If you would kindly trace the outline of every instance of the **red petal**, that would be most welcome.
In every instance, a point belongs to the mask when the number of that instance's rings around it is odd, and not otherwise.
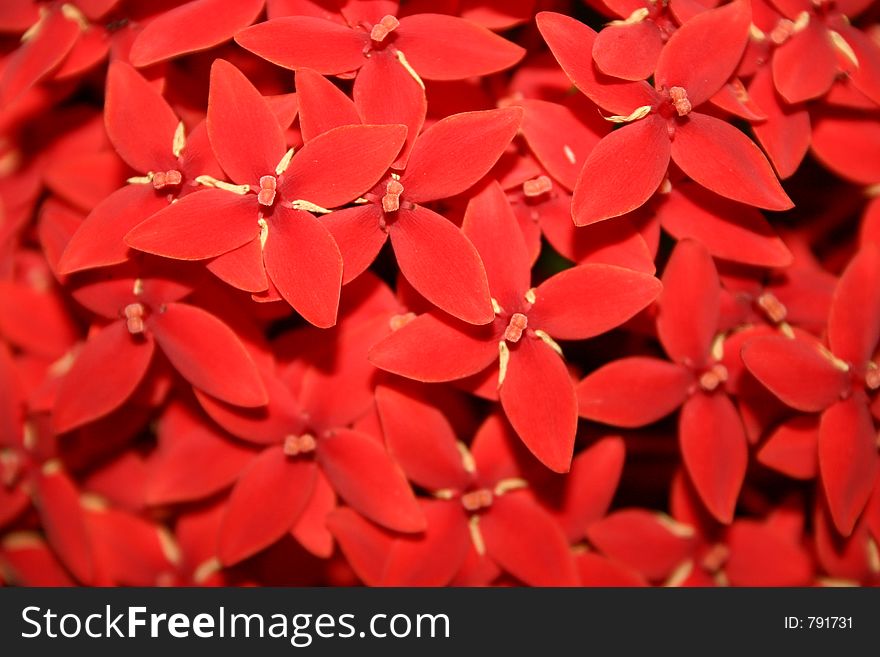
[[[119,155],[138,172],[160,171],[174,168],[177,163],[172,151],[175,132],[179,122],[176,115],[154,85],[147,81],[127,63],[118,60],[111,64],[107,74],[107,83],[104,118],[108,136]]]
[[[644,20],[633,24],[608,25],[599,32],[592,47],[592,54],[595,64],[602,73],[620,79],[636,81],[644,80],[653,75],[663,47],[663,40],[659,29],[653,21]]]
[[[88,511],[88,526],[95,552],[95,556],[100,575],[114,584],[126,586],[155,586],[162,575],[167,575],[176,568],[171,559],[177,556],[172,540],[161,526],[127,513],[112,509],[101,509]]]
[[[506,415],[523,442],[542,463],[555,472],[567,472],[570,466],[577,423],[577,404],[573,385],[564,361],[556,352],[541,339],[524,336],[511,350],[506,375],[500,389],[500,399]]]
[[[408,478],[416,484],[431,491],[443,489],[463,490],[471,480],[464,468],[461,454],[456,446],[457,438],[448,421],[439,410],[425,402],[387,387],[381,386],[376,389],[376,401],[388,450],[393,459],[402,467]]]
[[[662,278],[664,288],[659,301],[659,313],[657,319],[657,327],[660,340],[670,358],[680,362],[688,362],[697,368],[706,362],[712,342],[718,329],[721,290],[718,276],[713,260],[704,246],[694,240],[681,240],[674,249]]]
[[[95,564],[93,560],[92,548],[80,499],[80,493],[70,478],[62,469],[58,461],[50,461],[35,475],[33,492],[39,509],[47,540],[66,567],[82,584],[90,584],[95,574]]]
[[[800,165],[809,149],[811,139],[810,116],[803,106],[793,107],[780,100],[774,86],[769,70],[762,68],[756,74],[749,88],[749,93],[766,114],[766,119],[752,126],[755,135],[780,177],[784,179],[793,175]]]
[[[563,212],[554,209],[552,214],[548,212],[542,213],[540,224],[541,231],[548,241],[560,254],[578,264],[594,263],[615,265],[650,274],[656,273],[654,258],[645,239],[627,218],[622,217],[612,221],[603,221],[583,227],[578,227],[573,224],[569,210],[569,202],[564,202]]]
[[[638,107],[656,104],[656,94],[650,85],[645,82],[624,82],[603,74],[595,67],[591,55],[597,35],[591,28],[571,17],[551,12],[539,12],[536,17],[537,26],[553,54],[566,74],[577,87],[594,102],[602,108],[615,114],[627,116]]]
[[[821,411],[837,401],[849,385],[848,373],[840,370],[820,348],[818,344],[812,344],[802,340],[773,336],[755,338],[745,345],[741,357],[751,373],[785,403],[801,411],[812,412]]]
[[[124,238],[134,227],[168,205],[167,200],[156,194],[151,185],[130,184],[116,191],[95,207],[78,228],[68,243],[58,265],[59,270],[63,275],[86,269],[122,263],[128,259],[130,252]]]
[[[197,400],[204,410],[216,423],[236,437],[249,442],[266,445],[281,443],[288,434],[298,435],[305,429],[301,417],[302,412],[291,392],[281,379],[272,375],[264,374],[263,380],[269,394],[269,403],[265,407],[245,409],[219,401],[197,390],[195,392]]]
[[[75,583],[68,572],[38,535],[25,532],[14,533],[10,532],[3,539],[0,556],[10,572],[4,576],[18,585],[32,587],[61,587],[74,586]]]
[[[478,526],[485,542],[487,554],[505,570],[525,583],[534,586],[575,586],[579,581],[566,538],[558,524],[526,494],[515,492],[495,497],[488,511],[481,516]]]
[[[343,0],[333,3],[340,5],[339,14],[348,24],[353,25],[361,24],[370,25],[377,23],[386,15],[397,15],[400,4],[398,0]],[[311,2],[313,0],[305,0]]]
[[[552,277],[540,285],[535,292],[536,299],[529,315],[530,326],[544,330],[555,338],[564,340],[589,338],[605,332],[624,323],[650,304],[660,293],[662,287],[659,280],[650,275],[611,265],[597,264],[585,264],[568,269]]]
[[[600,141],[585,163],[575,187],[572,205],[572,214],[577,225],[585,225],[624,214],[640,207],[654,194],[667,172],[670,156],[670,142],[666,122],[660,115],[653,112],[646,117],[611,133]]]
[[[858,62],[858,66],[848,74],[853,86],[875,103],[880,104],[880,46],[867,34],[847,23],[842,22],[835,27],[836,31],[842,36],[853,51]]]
[[[400,182],[403,186],[405,198],[409,201],[419,203],[451,197],[468,189],[487,173],[498,160],[516,133],[522,120],[523,113],[521,108],[512,107],[502,109],[460,113],[442,119],[429,128],[417,139]]]
[[[239,562],[269,546],[288,532],[303,511],[311,496],[318,470],[312,460],[287,457],[280,446],[267,449],[257,456],[243,472],[229,498],[229,502],[221,528],[218,556],[223,564],[230,565]]]
[[[659,57],[655,78],[657,87],[668,89],[677,86],[685,88],[691,104],[696,107],[710,98],[730,79],[739,63],[749,39],[749,30],[751,23],[751,8],[748,0],[737,0],[719,8],[702,13],[689,20],[670,37]],[[711,44],[713,57],[705,57],[706,49]]]
[[[592,552],[585,552],[575,555],[576,564],[579,572],[581,585],[588,587],[639,587],[648,585],[644,578],[637,572],[623,565]]]
[[[343,322],[322,358],[313,362],[304,372],[298,398],[303,407],[307,409],[313,425],[328,428],[348,426],[375,408],[373,391],[376,375],[375,367],[366,359],[369,348],[389,333],[388,316],[383,314],[361,321],[348,320]]]
[[[81,30],[75,21],[67,18],[61,10],[53,7],[41,19],[37,31],[6,60],[0,81],[0,101],[5,106],[10,104],[59,65],[72,49],[80,36]]]
[[[486,324],[494,319],[486,273],[477,251],[460,229],[443,217],[421,206],[415,206],[411,209],[400,209],[394,222],[389,225],[389,231],[396,258],[402,273],[418,292],[436,306],[462,320],[474,324]]]
[[[664,516],[640,509],[622,509],[591,525],[587,530],[588,540],[600,551],[615,560],[632,568],[650,580],[664,580],[693,555],[693,529]]]
[[[577,387],[578,407],[580,416],[616,426],[627,427],[637,427],[650,424],[668,415],[684,403],[693,382],[693,376],[688,370],[676,364],[652,358],[632,357],[611,362],[586,377]]]
[[[333,208],[352,201],[371,188],[385,173],[400,151],[406,137],[406,128],[401,125],[355,125],[335,128],[309,141],[293,158],[281,184],[283,193],[287,200],[306,200],[326,208]]]
[[[342,506],[327,516],[327,526],[337,541],[349,565],[363,582],[370,586],[377,586],[381,580],[385,571],[386,563],[394,541],[393,535],[367,520],[351,509]]]
[[[427,529],[423,534],[416,536],[398,536],[389,550],[386,567],[380,582],[382,586],[446,586],[462,567],[471,541],[462,507],[455,501],[423,500],[421,505],[427,521]]]
[[[397,60],[386,51],[381,53],[375,53],[360,70],[353,87],[353,99],[364,122],[374,124],[402,124],[407,126],[407,139],[403,149],[393,166],[400,169],[405,167],[411,150],[415,144],[424,123],[427,110],[427,101],[424,89]]]
[[[672,145],[672,159],[690,178],[707,188],[725,197],[764,209],[780,211],[792,208],[793,204],[782,188],[767,160],[758,147],[735,127],[719,119],[692,111],[684,122],[678,122]]]
[[[338,247],[344,264],[342,284],[347,284],[362,274],[375,260],[387,238],[387,233],[380,228],[381,211],[375,204],[369,203],[354,207],[342,209],[322,216],[321,220],[330,232]]]
[[[238,44],[270,62],[289,69],[310,68],[323,75],[332,75],[353,71],[361,67],[366,60],[363,50],[370,43],[367,34],[322,18],[306,16],[293,16],[273,19],[253,26],[237,34],[235,39]]]
[[[328,515],[335,510],[337,501],[335,493],[322,472],[318,468],[313,493],[306,508],[297,521],[291,532],[298,542],[314,555],[325,559],[331,557],[334,548],[333,537],[327,526]]]
[[[880,338],[880,249],[869,243],[863,247],[851,261],[842,275],[835,290],[828,322],[828,342],[834,354],[857,367],[862,367],[873,355]]]
[[[502,480],[521,476],[521,468],[517,458],[522,455],[516,435],[511,425],[500,412],[492,412],[479,427],[471,444],[470,450],[476,466],[476,482],[478,486],[492,488]]]
[[[523,296],[530,286],[531,274],[530,260],[526,245],[507,197],[497,182],[493,182],[468,202],[462,227],[462,231],[479,253],[484,265],[491,294],[503,308],[517,308],[521,305]]]
[[[715,107],[736,117],[745,119],[751,122],[758,122],[765,121],[767,117],[762,106],[751,97],[739,77],[734,77],[729,82],[722,86],[720,90],[710,98],[709,102]]]
[[[685,182],[672,190],[658,210],[663,228],[677,239],[694,239],[704,244],[713,256],[745,264],[772,267],[784,267],[790,265],[794,257],[761,213],[757,209],[724,199],[707,190]]]
[[[623,439],[619,437],[610,437],[599,440],[573,459],[570,476],[566,480],[564,497],[558,511],[554,510],[558,521],[565,531],[569,542],[576,543],[583,540],[585,531],[588,526],[605,516],[615,494],[624,467],[625,449]]]
[[[124,322],[120,321],[108,325],[86,343],[69,372],[63,378],[59,388],[53,411],[53,421],[56,432],[61,433],[106,415],[120,406],[132,395],[140,382],[144,379],[151,360],[154,348],[153,340],[148,336],[144,339],[137,339],[128,332]]]
[[[425,519],[405,478],[399,467],[390,458],[383,445],[368,435],[347,429],[341,429],[319,439],[317,457],[322,469],[337,493],[352,507],[372,520],[390,529],[407,532],[420,531],[425,528]]]
[[[210,86],[206,124],[211,145],[219,163],[230,177],[237,183],[255,185],[263,175],[272,174],[285,152],[285,141],[281,126],[262,95],[236,67],[225,60],[216,59],[211,67]]]
[[[267,271],[280,295],[309,322],[323,328],[333,326],[336,322],[343,267],[343,261],[332,235],[324,225],[309,213],[295,210],[286,210],[282,213],[277,211],[269,220],[269,234],[264,247],[264,258]]]
[[[11,33],[23,33],[40,18],[39,10],[39,6],[29,0],[11,0],[0,5],[0,31]]]
[[[776,88],[789,104],[793,104],[820,97],[830,89],[837,73],[836,55],[827,28],[822,21],[811,20],[804,29],[796,33],[774,52],[772,63],[773,80]]]
[[[72,347],[79,337],[79,329],[70,316],[70,311],[60,296],[52,289],[36,289],[24,284],[0,279],[0,334],[5,340],[31,354],[43,356],[55,359],[62,357]]]
[[[218,256],[246,244],[259,234],[258,211],[252,195],[243,196],[220,189],[207,189],[187,196],[163,209],[135,227],[125,236],[125,243],[132,248],[161,256],[185,260],[200,260]]]
[[[536,99],[528,99],[520,102],[525,110],[521,129],[523,136],[541,164],[555,180],[559,180],[568,190],[573,190],[583,164],[602,136],[607,134],[610,124],[598,125],[595,120],[592,125],[581,118],[583,114],[577,114],[567,106]],[[595,119],[601,122],[600,116]]]
[[[296,71],[296,88],[299,100],[300,127],[304,143],[333,128],[345,125],[356,125],[362,122],[354,103],[344,92],[323,76],[308,68],[303,68]],[[369,121],[373,123],[383,123],[380,121]],[[400,123],[398,120],[389,123]]]
[[[808,480],[814,478],[818,471],[818,430],[819,424],[817,416],[797,416],[781,425],[772,432],[757,454],[758,461],[767,466],[794,478]]]
[[[461,323],[442,314],[422,314],[374,346],[369,353],[369,360],[379,368],[420,381],[434,382],[455,380],[475,374],[487,368],[498,356],[497,340],[492,326],[473,326]]]
[[[230,440],[206,424],[193,424],[186,431],[161,442],[150,465],[151,470],[146,493],[148,504],[161,505],[202,499],[227,488],[235,482],[239,475],[254,457],[254,451],[239,443]],[[210,463],[210,467],[205,467],[205,463]]]
[[[229,327],[216,317],[197,307],[179,303],[165,304],[164,310],[147,318],[147,324],[165,354],[179,373],[194,386],[211,395],[232,404],[248,407],[265,405],[268,400],[267,394],[253,361],[237,336]]]
[[[832,406],[822,414],[819,430],[819,467],[828,507],[837,529],[845,536],[849,535],[871,495],[877,471],[876,431],[864,396],[857,395]]]
[[[697,391],[683,406],[679,426],[680,445],[684,462],[691,480],[707,508],[715,518],[724,523],[731,523],[739,492],[744,479],[748,460],[747,440],[738,412],[729,397],[724,393],[706,394]]]
[[[290,129],[299,112],[299,98],[297,93],[263,96],[282,129],[286,130]]]
[[[880,159],[876,155],[880,146],[880,122],[873,116],[863,116],[853,113],[821,113],[815,110],[813,117],[812,152],[820,162],[835,173],[854,182],[866,185],[874,185],[880,178]]]
[[[14,448],[19,447],[23,432],[24,410],[24,391],[16,368],[16,364],[7,345],[3,343],[0,347],[0,448]],[[8,489],[4,488],[4,492],[12,492]]]
[[[439,14],[418,14],[401,18],[399,27],[395,31],[394,47],[403,53],[410,64],[422,78],[434,80],[456,80],[485,75],[506,69],[517,63],[525,55],[525,50],[519,46],[506,40],[483,27],[458,17]]]
[[[730,553],[724,567],[724,571],[732,586],[780,587],[809,586],[814,578],[813,565],[806,551],[795,542],[787,540],[765,525],[749,520],[740,520],[733,525],[727,535],[727,543]]]
[[[149,22],[137,36],[131,47],[130,60],[134,66],[142,67],[177,56],[210,48],[230,39],[238,32],[252,23],[261,12],[264,4],[264,0],[241,0],[230,6],[225,0],[194,0],[185,4],[165,11]]]
[[[107,197],[124,185],[131,170],[113,150],[102,150],[97,152],[87,152],[49,161],[43,174],[45,185],[56,195],[70,204],[86,211],[91,211]]]
[[[255,236],[252,240],[239,247],[218,256],[207,263],[206,268],[221,280],[237,289],[254,293],[265,291],[269,285],[263,261],[263,252],[259,235]]]
[[[833,577],[858,582],[872,578],[876,573],[871,564],[871,550],[868,546],[867,527],[861,523],[857,525],[853,534],[848,537],[842,537],[835,528],[824,500],[819,499],[817,504],[814,518],[816,555],[822,569]]]

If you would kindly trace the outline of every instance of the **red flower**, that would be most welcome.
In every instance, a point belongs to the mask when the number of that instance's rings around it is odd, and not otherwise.
[[[579,413],[584,417],[623,427],[642,426],[661,419],[680,406],[679,439],[685,466],[703,501],[714,516],[724,523],[730,523],[744,477],[748,458],[746,437],[738,411],[725,390],[728,370],[721,362],[724,343],[717,340],[720,300],[720,285],[713,261],[704,246],[685,239],[677,245],[663,275],[664,290],[658,302],[657,334],[672,363],[657,359],[637,356],[612,362],[586,377],[578,386]]]
[[[427,104],[422,79],[455,80],[502,70],[515,64],[525,53],[522,49],[468,20],[440,14],[419,14],[396,18],[397,2],[367,3],[349,1],[342,4],[339,13],[322,18],[310,16],[295,16],[275,18],[238,33],[235,40],[242,46],[275,64],[292,69],[310,68],[324,75],[356,75],[353,96],[362,118],[370,124],[402,123],[409,128],[407,144],[394,166],[403,167],[424,121]]]
[[[109,322],[94,332],[87,341],[61,382],[53,410],[53,421],[56,430],[61,433],[106,415],[125,403],[145,378],[153,360],[156,342],[176,370],[194,386],[231,404],[252,407],[266,405],[266,391],[258,376],[255,364],[235,333],[216,317],[197,307],[179,302],[193,290],[187,285],[162,277],[136,277],[130,268],[116,272],[114,279],[86,281],[75,290],[74,295],[79,302]]]
[[[450,381],[476,374],[490,367],[498,369],[498,388],[502,406],[513,427],[536,457],[551,469],[560,472],[569,470],[576,428],[576,410],[573,387],[556,339],[571,340],[595,336],[618,326],[649,304],[659,292],[661,286],[654,277],[611,265],[580,265],[559,274],[531,289],[529,259],[519,228],[501,189],[496,184],[470,201],[463,229],[483,258],[495,307],[495,321],[489,326],[475,329],[435,312],[421,315],[375,346],[369,355],[372,362],[383,369],[422,381]]]
[[[873,245],[866,245],[852,261],[838,283],[828,320],[828,352],[821,344],[782,337],[756,338],[743,348],[743,359],[750,371],[786,404],[804,412],[822,412],[818,430],[818,455],[819,471],[831,515],[838,530],[845,535],[850,534],[873,489],[878,463],[872,410],[877,415],[877,401],[872,399],[880,384],[877,365],[873,360],[880,336],[880,254]]]
[[[218,557],[226,565],[236,563],[271,545],[289,531],[311,552],[326,558],[332,551],[332,541],[325,526],[325,517],[336,505],[336,495],[372,520],[398,532],[422,531],[425,521],[407,481],[380,441],[363,431],[350,428],[353,422],[366,413],[372,397],[361,394],[374,372],[363,356],[377,332],[387,332],[386,324],[374,322],[370,312],[355,310],[336,330],[335,340],[328,335],[328,343],[348,353],[362,355],[333,364],[333,349],[323,350],[314,342],[312,352],[284,367],[277,376],[266,371],[262,375],[270,395],[268,408],[256,412],[244,411],[197,393],[200,404],[213,420],[233,435],[260,448],[238,471],[221,528]],[[188,479],[182,474],[199,467],[178,451],[172,466],[177,473],[175,491]],[[206,454],[229,454],[229,441],[215,435],[202,442]]]
[[[593,151],[583,168],[574,196],[572,210],[576,223],[582,225],[627,213],[643,205],[658,188],[666,174],[671,158],[691,179],[723,196],[765,209],[781,210],[793,207],[760,150],[731,125],[706,114],[692,111],[713,96],[731,77],[743,53],[748,36],[750,12],[745,0],[738,0],[729,5],[697,15],[676,32],[665,45],[657,64],[654,89],[645,82],[621,82],[597,72],[591,59],[583,56],[583,46],[592,47],[596,35],[589,27],[559,14],[541,13],[538,17],[539,28],[571,80],[600,107],[617,114],[610,119],[628,124],[603,139]],[[709,38],[715,45],[717,56],[706,61],[698,53]]]
[[[157,89],[127,64],[115,61],[108,70],[105,122],[107,133],[115,149],[127,164],[142,175],[130,178],[129,184],[106,197],[89,215],[70,240],[59,263],[60,273],[66,274],[90,268],[118,264],[128,259],[130,252],[123,238],[132,228],[163,208],[190,193],[201,189],[196,180],[199,175],[220,176],[221,172],[212,154],[204,123],[200,123],[189,136],[185,135],[183,125]]]
[[[521,119],[521,109],[510,108],[452,115],[441,120],[418,137],[404,172],[388,174],[364,196],[367,202],[357,207],[345,209],[325,217],[324,221],[340,246],[345,264],[345,282],[352,280],[369,266],[389,236],[401,272],[419,293],[439,308],[464,321],[474,324],[486,324],[493,316],[483,265],[476,250],[458,228],[422,204],[459,194],[473,185],[493,166],[514,135]]]
[[[366,581],[379,585],[408,585],[437,586],[447,584],[461,569],[469,551],[488,559],[527,584],[543,586],[573,585],[576,581],[574,565],[563,533],[552,517],[537,504],[520,475],[511,448],[511,434],[502,417],[490,416],[478,431],[471,450],[456,440],[453,430],[443,415],[431,406],[392,389],[380,387],[376,390],[378,408],[389,450],[413,482],[431,493],[434,499],[421,500],[428,526],[422,535],[402,537],[377,531],[356,514],[343,510],[335,512],[329,520],[330,528],[353,563],[359,566]],[[383,548],[372,559],[365,551],[367,541],[375,541]]]
[[[295,155],[286,152],[282,130],[262,96],[234,66],[219,59],[212,68],[207,126],[215,156],[236,185],[206,179],[204,183],[216,188],[183,198],[134,228],[125,239],[133,248],[171,258],[197,260],[227,255],[213,270],[235,286],[250,291],[264,291],[269,285],[310,322],[325,327],[335,324],[342,273],[342,259],[330,232],[308,210],[322,211],[354,200],[384,173],[403,143],[406,129],[401,126],[342,126],[311,141]]]
[[[738,519],[728,527],[719,526],[712,518],[707,518],[698,497],[685,477],[678,473],[672,483],[671,498],[672,513],[678,523],[693,532],[692,551],[688,559],[679,565],[669,584],[684,586],[747,586],[758,587],[807,586],[813,583],[815,567],[804,541],[804,504],[799,497],[786,498],[762,519],[746,518]]]
[[[810,2],[806,0],[771,0],[785,18],[777,28],[782,43],[774,52],[772,66],[774,84],[786,101],[793,104],[822,96],[828,92],[840,72],[849,73],[858,89],[876,100],[880,99],[880,48],[851,24],[849,19],[863,12],[871,4],[865,0],[846,0]]]

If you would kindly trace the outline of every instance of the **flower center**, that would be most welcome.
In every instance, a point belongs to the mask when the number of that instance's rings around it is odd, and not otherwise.
[[[773,323],[780,323],[785,320],[787,313],[786,306],[779,301],[771,292],[764,292],[755,300],[758,306],[767,316]]]
[[[155,190],[159,190],[166,187],[179,186],[182,181],[182,174],[177,170],[173,169],[165,172],[156,172],[152,173],[151,182]]]
[[[482,509],[488,508],[492,504],[493,498],[492,492],[488,489],[483,488],[466,493],[461,496],[461,502],[464,509],[469,512],[476,512]]]
[[[728,371],[726,367],[720,363],[716,363],[700,375],[699,384],[702,389],[707,392],[711,392],[715,390],[728,379]]]
[[[523,193],[526,197],[531,198],[538,197],[552,190],[552,182],[550,178],[544,174],[534,179],[525,181],[523,184]]]
[[[384,213],[396,212],[400,207],[400,197],[404,190],[403,186],[398,179],[391,178],[386,185],[386,190],[381,200]]]
[[[145,329],[144,318],[145,312],[145,307],[140,303],[128,304],[123,310],[123,314],[126,320],[127,330],[134,335],[143,334]]]
[[[389,321],[389,326],[392,331],[396,331],[408,324],[416,318],[416,314],[412,312],[408,312],[406,313],[393,315]]]
[[[274,203],[276,195],[277,183],[276,177],[272,175],[265,175],[260,177],[259,181],[260,187],[257,197],[260,204],[269,207]]]
[[[527,316],[521,313],[514,313],[511,317],[504,334],[504,340],[514,343],[518,342],[521,339],[523,332],[528,326],[528,320]]]
[[[372,28],[370,34],[371,40],[377,43],[382,43],[391,32],[399,26],[399,20],[395,17],[391,15],[386,15],[376,24]]]
[[[729,557],[730,551],[726,545],[719,543],[712,546],[702,559],[702,565],[704,569],[711,573],[718,572],[723,566]]]
[[[791,37],[794,32],[794,22],[785,18],[781,18],[770,32],[770,39],[772,43],[778,46],[783,44]]]
[[[672,104],[679,116],[686,116],[692,109],[692,105],[688,98],[687,92],[683,87],[673,86],[669,91]]]
[[[300,436],[289,435],[284,439],[283,450],[286,456],[296,456],[309,453],[314,451],[316,447],[316,438],[312,435],[307,433]]]

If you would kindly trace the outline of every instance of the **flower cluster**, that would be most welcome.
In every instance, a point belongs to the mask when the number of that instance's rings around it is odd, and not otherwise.
[[[880,584],[880,3],[864,0],[6,0],[0,3],[0,582],[29,585],[721,585]]]

